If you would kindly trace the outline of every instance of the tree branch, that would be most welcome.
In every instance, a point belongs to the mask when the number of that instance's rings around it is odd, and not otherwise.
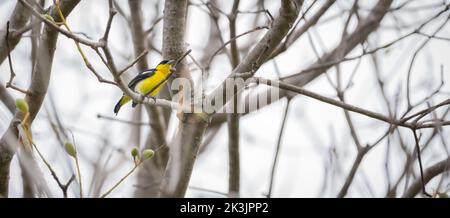
[[[28,102],[30,115],[29,118],[30,126],[39,111],[46,94],[51,74],[51,68],[58,35],[58,32],[53,28],[46,26],[40,39],[38,50],[38,55],[36,64],[31,81],[32,81],[28,90],[29,92],[24,99]],[[1,153],[0,158],[0,195],[8,197],[9,169],[10,162],[15,152],[16,144],[10,144],[10,137],[17,137],[17,130],[16,125],[12,124],[21,116],[21,113],[16,112],[11,124],[6,132],[2,137],[0,141],[0,149]],[[81,0],[67,0],[61,2],[61,10],[66,17]],[[58,13],[55,7],[52,7],[50,11],[50,16],[56,21],[60,21]],[[20,1],[24,4],[24,0]]]
[[[16,31],[25,27],[30,18],[30,14],[27,9],[23,7],[21,3],[17,3],[9,19],[10,24],[10,28],[14,31],[10,31],[13,33],[9,38],[9,50],[12,51],[21,39],[23,31],[18,34],[14,34]],[[4,29],[0,31],[0,44],[0,64],[4,61],[9,53],[7,48],[7,44],[5,38],[6,33],[7,33],[6,29]]]
[[[314,63],[305,69],[315,69],[309,71],[306,73],[299,73],[280,79],[286,82],[300,86],[304,86],[326,72],[329,68],[343,61],[334,61],[346,55],[358,45],[366,40],[369,35],[376,30],[377,30],[382,20],[392,4],[393,0],[379,0],[375,6],[371,9],[371,13],[365,18],[360,21],[355,31],[347,35],[347,37],[342,39],[340,43],[331,51],[322,56]],[[225,116],[220,115],[216,115],[212,121],[214,125],[222,124],[226,120]],[[289,92],[280,91],[280,98],[287,96]],[[268,101],[266,105],[261,105],[256,109],[269,105],[274,102]],[[324,66],[323,63],[334,63],[332,64],[328,64]],[[250,113],[251,111],[246,110],[246,114]],[[266,90],[261,92],[267,92]]]
[[[197,157],[198,150],[208,123],[210,115],[202,114],[183,114],[178,132],[171,149],[171,156],[161,190],[164,197],[183,197],[187,188],[195,161]],[[297,17],[303,2],[300,0],[293,1],[289,0],[282,0],[279,15],[275,20],[273,26],[258,43],[252,50],[233,71],[229,78],[233,78],[245,72],[250,72],[255,73],[258,68],[285,36],[291,27]],[[225,103],[230,101],[235,96],[229,96],[225,95],[226,86],[226,82],[223,83],[205,98],[207,102],[213,102],[216,95],[222,95]],[[166,10],[170,12],[174,2],[166,1]],[[242,91],[238,89],[237,92]]]
[[[423,177],[424,183],[425,185],[435,177],[445,172],[450,170],[450,158],[446,158],[448,159],[441,161],[426,169],[425,169]],[[417,178],[409,187],[403,195],[402,197],[405,198],[412,198],[416,196],[422,189],[422,183],[423,185],[421,178]]]

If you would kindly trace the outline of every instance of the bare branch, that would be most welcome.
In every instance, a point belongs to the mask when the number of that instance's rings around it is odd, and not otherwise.
[[[9,19],[11,29],[13,34],[9,37],[8,46],[5,40],[7,38],[1,34],[0,37],[0,64],[4,61],[9,53],[13,50],[20,40],[22,35],[24,31],[19,31],[19,29],[21,29],[25,27],[30,17],[30,14],[27,9],[26,9],[19,3],[17,3]],[[4,30],[1,30],[0,33],[3,33],[7,34],[8,31]],[[8,50],[7,46],[11,47]]]
[[[402,197],[405,198],[412,198],[414,197],[422,190],[423,184],[426,184],[434,178],[439,175],[449,170],[450,170],[450,158],[446,158],[448,159],[441,161],[426,169],[425,169],[423,177],[424,183],[422,183],[422,179],[420,178],[416,179],[409,187],[403,195]]]
[[[28,91],[13,85],[13,81],[16,75],[14,71],[13,66],[12,59],[10,54],[9,37],[9,22],[8,20],[6,30],[5,41],[7,49],[8,54],[7,54],[10,71],[10,78],[6,85],[6,88],[11,88],[24,94],[29,94]]]
[[[43,31],[43,34],[40,40],[38,51],[39,55],[36,64],[29,89],[25,99],[28,103],[29,107],[29,120],[30,126],[39,111],[46,94],[51,74],[51,68],[58,35],[58,32],[52,28],[47,26]],[[14,118],[10,126],[0,141],[0,149],[2,154],[0,157],[0,195],[4,196],[8,196],[9,165],[13,155],[14,155],[14,151],[10,150],[15,146],[8,143],[8,139],[13,136],[17,137],[17,132],[16,125],[13,124],[21,115],[20,113],[16,113]],[[61,9],[64,15],[67,16],[79,2],[79,0],[67,0],[61,5]],[[52,7],[50,14],[54,20],[59,20],[59,16],[55,7]],[[21,0],[22,3],[29,4],[22,0]],[[34,9],[30,5],[30,9]]]
[[[269,186],[269,191],[268,189],[267,197],[270,198],[273,196],[273,190],[274,186],[275,176],[278,160],[280,155],[281,145],[282,139],[286,125],[288,112],[289,112],[289,108],[291,103],[291,99],[288,99],[286,105],[283,115],[282,120],[281,126],[277,139],[277,143],[271,170]]]
[[[78,36],[68,31],[61,28],[56,24],[52,21],[48,19],[33,8],[27,1],[23,0],[19,0],[22,5],[26,8],[36,17],[54,29],[67,37],[72,39],[80,43],[93,48],[95,49],[96,48],[104,46],[104,43],[100,41],[98,42],[92,41]],[[59,15],[58,16],[53,18],[56,22],[60,22],[63,20],[60,20]]]
[[[179,125],[179,133],[175,138],[173,146],[177,148],[171,150],[171,155],[162,188],[162,196],[181,197],[185,194],[199,147],[203,137],[207,125],[206,118],[194,114],[185,114],[182,118],[183,122]],[[287,33],[297,17],[303,2],[299,0],[295,1],[283,0],[281,4],[280,14],[274,22],[273,26],[253,49],[233,71],[230,77],[234,77],[242,73],[247,72],[255,73],[265,59],[281,41]],[[215,95],[225,95],[224,91],[226,87],[225,81],[207,97],[207,101],[211,102]],[[171,11],[171,7],[177,6],[177,9],[183,5],[175,5],[174,2],[166,1],[166,10]],[[226,102],[230,101],[232,96],[227,96],[223,98]],[[238,92],[241,90],[235,90]]]

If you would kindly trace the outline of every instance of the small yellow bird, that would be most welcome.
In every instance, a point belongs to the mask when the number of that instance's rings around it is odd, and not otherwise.
[[[141,72],[134,78],[130,82],[128,85],[129,88],[134,91],[141,94],[145,94],[151,90],[162,81],[164,80],[171,71],[173,64],[177,61],[173,60],[163,60],[158,64],[156,68]],[[116,105],[113,112],[117,115],[121,107],[125,104],[132,100],[130,97],[124,94]],[[161,88],[165,83],[164,82],[151,92],[148,96],[153,97],[158,93]],[[133,108],[138,104],[135,102],[133,102],[132,106]]]

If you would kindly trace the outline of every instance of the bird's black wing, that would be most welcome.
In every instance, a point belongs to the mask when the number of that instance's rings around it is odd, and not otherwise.
[[[134,90],[135,86],[141,81],[155,74],[155,69],[151,69],[151,70],[144,71],[139,74],[134,78],[130,82],[128,85],[129,88],[133,90]]]

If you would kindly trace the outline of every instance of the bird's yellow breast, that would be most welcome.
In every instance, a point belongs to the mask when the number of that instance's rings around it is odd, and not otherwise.
[[[162,81],[166,76],[164,73],[157,71],[153,75],[139,82],[136,86],[135,91],[140,92],[138,93],[144,94],[151,90],[152,89]],[[164,84],[164,83],[157,88],[148,95],[151,96],[153,96],[152,97],[156,95]]]

